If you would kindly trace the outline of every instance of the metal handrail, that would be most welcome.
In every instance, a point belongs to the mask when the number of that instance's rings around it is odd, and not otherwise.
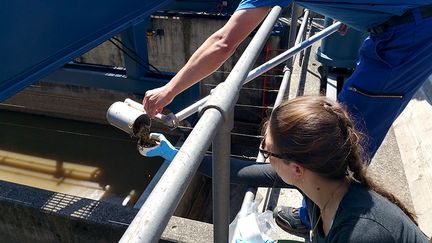
[[[322,30],[313,36],[300,43],[297,44],[291,48],[284,52],[278,55],[267,62],[250,71],[248,75],[243,84],[245,84],[249,82],[273,68],[287,60],[299,52],[307,48],[316,42],[330,35],[338,30],[342,23],[338,22]],[[177,117],[179,121],[183,120],[197,112],[201,106],[205,104],[209,98],[209,96],[206,96],[188,107],[176,113],[176,117]]]
[[[252,67],[271,31],[282,9],[276,5],[271,11],[225,81],[217,86],[203,109],[203,114],[169,166],[152,192],[122,237],[120,242],[157,242],[179,202],[204,156],[205,152],[221,126],[229,124],[230,114],[238,98],[238,94],[247,76],[248,72]],[[215,235],[215,240],[218,239],[228,239],[228,235],[225,236]],[[221,160],[229,159],[222,155]],[[228,227],[228,224],[221,227]],[[229,186],[228,191],[223,193],[229,193]],[[214,181],[214,183],[222,183]],[[226,207],[229,205],[222,205]],[[223,183],[229,183],[229,181]]]

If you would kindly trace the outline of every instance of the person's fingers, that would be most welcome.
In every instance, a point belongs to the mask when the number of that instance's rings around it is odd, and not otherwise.
[[[142,105],[145,112],[146,108],[147,103],[145,99],[146,98],[143,98],[142,103]]]
[[[144,106],[145,104],[146,103],[148,99],[148,94],[149,96],[148,92],[149,91],[145,92],[142,103],[143,103]]]
[[[144,109],[146,113],[149,117],[154,118],[155,114],[154,107],[155,107],[155,103],[157,100],[157,98],[153,97],[156,95],[152,93],[154,92],[148,91],[147,91],[143,100],[144,105]]]
[[[147,103],[147,109],[146,111],[148,115],[152,118],[154,118],[156,112],[155,111],[155,100],[151,98],[150,98]]]
[[[345,24],[340,24],[342,25],[338,28],[337,33],[338,31],[341,35],[345,35],[348,29],[348,26]],[[333,24],[340,22],[341,21],[335,20],[333,20]]]
[[[338,31],[341,35],[345,35],[347,33],[348,27],[347,25],[343,24],[342,24]]]
[[[165,106],[170,103],[169,98],[163,88],[158,88],[156,89],[150,90],[145,93],[143,100],[143,107],[146,113],[149,117],[154,118],[154,116],[162,111],[164,107]]]
[[[338,29],[337,31],[340,35],[344,36],[347,32],[349,28],[346,24],[342,24]],[[333,24],[334,23],[338,22],[340,21],[334,20]]]
[[[155,115],[162,112],[163,108],[159,107],[155,109]]]
[[[148,90],[145,94],[145,95],[143,99],[143,103],[144,109],[148,115],[149,111],[148,113],[149,109],[149,94]]]

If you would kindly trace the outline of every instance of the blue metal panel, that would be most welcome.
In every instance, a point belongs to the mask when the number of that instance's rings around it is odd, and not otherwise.
[[[146,90],[155,88],[165,84],[169,80],[168,76],[162,77],[149,77],[137,79],[137,78],[127,76],[125,69],[111,68],[102,66],[74,64],[68,64],[63,67],[54,71],[41,81],[48,82],[66,84],[81,86],[92,87],[131,93],[143,94]]]
[[[133,93],[142,99],[142,97],[145,91],[159,87],[171,79],[174,74],[172,73],[164,73],[164,76],[158,75],[154,75],[154,77],[142,77],[138,79],[132,78],[126,75],[126,70],[121,70],[117,68],[109,68],[109,67],[94,65],[68,64],[64,67],[57,70],[43,79],[43,81],[67,84],[82,86],[99,88],[119,91]],[[171,111],[176,112],[192,104],[197,100],[199,92],[199,85],[197,84],[183,92],[176,97],[174,102],[167,106]]]
[[[126,30],[122,33],[122,39],[125,44],[129,49],[133,50],[137,55],[133,58],[139,59],[140,63],[132,59],[128,55],[124,55],[125,65],[128,77],[138,78],[145,77],[149,72],[150,65],[149,64],[148,54],[147,31],[151,29],[150,20],[150,16],[146,21],[131,27]]]
[[[239,4],[240,0],[177,0],[172,4],[163,9],[173,10],[188,11],[192,11],[212,13],[233,13]]]
[[[88,1],[84,0],[64,1],[42,0],[43,1],[4,0],[0,9],[0,17],[2,36],[0,40],[0,101],[5,99],[21,90],[30,84],[57,69],[74,58],[83,54],[114,35],[119,33],[134,24],[140,22],[151,13],[173,1],[171,0],[98,0]]]

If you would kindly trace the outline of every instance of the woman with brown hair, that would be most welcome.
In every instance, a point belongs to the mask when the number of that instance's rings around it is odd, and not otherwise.
[[[417,226],[414,215],[394,196],[372,182],[367,174],[361,144],[361,134],[356,131],[348,114],[341,105],[324,97],[300,97],[283,103],[274,110],[265,126],[265,134],[261,144],[260,150],[263,155],[270,160],[272,166],[283,181],[300,189],[306,198],[308,213],[311,220],[311,242],[428,242],[427,238]]]

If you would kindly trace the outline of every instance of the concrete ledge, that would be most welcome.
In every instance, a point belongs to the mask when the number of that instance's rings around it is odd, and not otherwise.
[[[183,242],[204,243],[213,242],[213,225],[211,224],[201,222],[193,220],[177,217],[173,216],[169,222],[163,233],[161,240],[172,242]]]
[[[7,239],[8,242],[117,242],[121,237],[136,214],[139,210],[109,203],[39,189],[7,182],[0,180],[0,212],[2,216],[0,220],[0,239]],[[161,242],[213,242],[213,229],[211,224],[201,222],[173,216],[170,220],[161,238]]]
[[[414,209],[418,217],[419,226],[428,237],[432,236],[432,150],[432,119],[432,75],[416,94],[410,102],[404,111],[395,122],[393,127],[395,132],[396,139],[399,146],[401,156],[408,183],[409,191],[411,195]]]

